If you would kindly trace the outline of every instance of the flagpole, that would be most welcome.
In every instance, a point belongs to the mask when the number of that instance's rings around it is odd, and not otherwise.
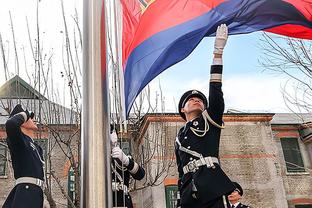
[[[114,1],[113,9],[114,11],[113,20],[115,31],[113,35],[114,37],[115,51],[115,57],[116,55],[115,62],[116,66],[115,71],[115,75],[117,83],[118,101],[117,105],[118,105],[119,120],[118,122],[120,126],[120,131],[122,132],[126,132],[127,130],[125,103],[124,88],[124,76],[122,64],[122,13],[122,9],[121,2],[119,1]]]
[[[82,142],[81,179],[81,208],[112,208],[112,202],[111,178],[110,169],[109,111],[108,91],[107,78],[107,69],[106,62],[107,58],[106,47],[106,37],[105,18],[106,14],[105,7],[105,0],[84,0],[83,5],[83,83],[82,126]]]

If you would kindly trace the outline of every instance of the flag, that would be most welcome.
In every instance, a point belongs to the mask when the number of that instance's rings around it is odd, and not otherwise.
[[[166,69],[176,63],[182,60],[189,55],[204,37],[210,36],[214,36],[218,25],[225,23],[229,29],[229,34],[240,34],[249,33],[261,30],[297,38],[312,39],[312,0],[169,0],[121,0],[123,8],[122,60],[124,73],[125,103],[127,114],[129,116],[130,109],[135,99],[142,89],[154,78]]]

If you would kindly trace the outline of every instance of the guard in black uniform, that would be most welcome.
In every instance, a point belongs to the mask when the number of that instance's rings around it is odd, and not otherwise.
[[[112,153],[112,162],[111,166],[112,170],[112,179],[113,201],[113,207],[122,207],[133,208],[133,205],[131,197],[129,194],[129,187],[130,175],[136,180],[140,180],[144,178],[145,173],[144,169],[129,156],[126,155],[118,145],[118,138],[116,132],[112,131],[111,135]]]
[[[18,103],[10,114],[10,116],[6,123],[7,143],[10,151],[14,173],[14,178],[16,179],[15,186],[11,191],[2,208],[43,208],[43,192],[42,188],[44,177],[43,167],[44,163],[42,154],[43,152],[40,146],[35,143],[32,138],[37,130],[37,126],[33,119],[34,115],[33,113],[23,109],[21,105]]]
[[[234,186],[236,187],[234,191],[229,195],[228,196],[229,204],[228,208],[250,208],[250,207],[241,203],[240,200],[242,198],[243,194],[243,190],[241,186],[236,182],[233,182]]]
[[[217,28],[213,64],[211,67],[211,72],[209,96],[209,105],[204,94],[196,90],[191,90],[184,93],[179,102],[179,112],[181,116],[186,122],[185,126],[180,129],[176,140],[175,151],[179,175],[178,186],[178,207],[187,208],[225,208],[228,206],[227,195],[232,192],[235,188],[232,182],[222,170],[219,164],[219,146],[221,130],[223,126],[222,118],[224,109],[224,104],[223,93],[221,88],[222,84],[221,80],[222,76],[222,54],[227,38],[227,29],[226,25],[222,25]]]

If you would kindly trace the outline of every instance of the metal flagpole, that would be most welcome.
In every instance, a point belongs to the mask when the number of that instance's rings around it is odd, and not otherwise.
[[[115,32],[115,40],[116,56],[117,72],[116,70],[117,75],[118,85],[119,98],[119,102],[118,104],[120,121],[119,122],[121,131],[126,133],[126,117],[124,89],[124,76],[122,64],[122,53],[122,7],[120,1],[115,1],[115,3],[113,7],[114,9],[114,20],[115,18],[114,26],[116,31],[118,31],[119,32]],[[124,124],[124,126],[121,125]]]
[[[109,125],[109,107],[108,94],[106,58],[106,39],[105,18],[106,14],[105,7],[105,0],[84,0],[83,5],[83,103],[82,110],[82,139],[81,184],[81,208],[112,208],[112,202],[111,177],[110,170],[110,154]]]

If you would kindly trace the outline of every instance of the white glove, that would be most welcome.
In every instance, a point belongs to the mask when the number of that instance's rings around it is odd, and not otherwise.
[[[220,24],[222,25],[218,26],[216,33],[216,37],[214,45],[214,54],[218,54],[222,55],[224,47],[225,47],[227,41],[228,35],[228,29],[226,25],[224,24]]]
[[[117,146],[113,148],[112,151],[112,157],[117,159],[118,158],[124,165],[128,166],[129,164],[129,160],[128,156],[125,155],[123,151],[118,147],[120,146]]]
[[[110,139],[112,147],[118,146],[117,145],[118,141],[118,137],[116,132],[114,130],[110,135]]]

